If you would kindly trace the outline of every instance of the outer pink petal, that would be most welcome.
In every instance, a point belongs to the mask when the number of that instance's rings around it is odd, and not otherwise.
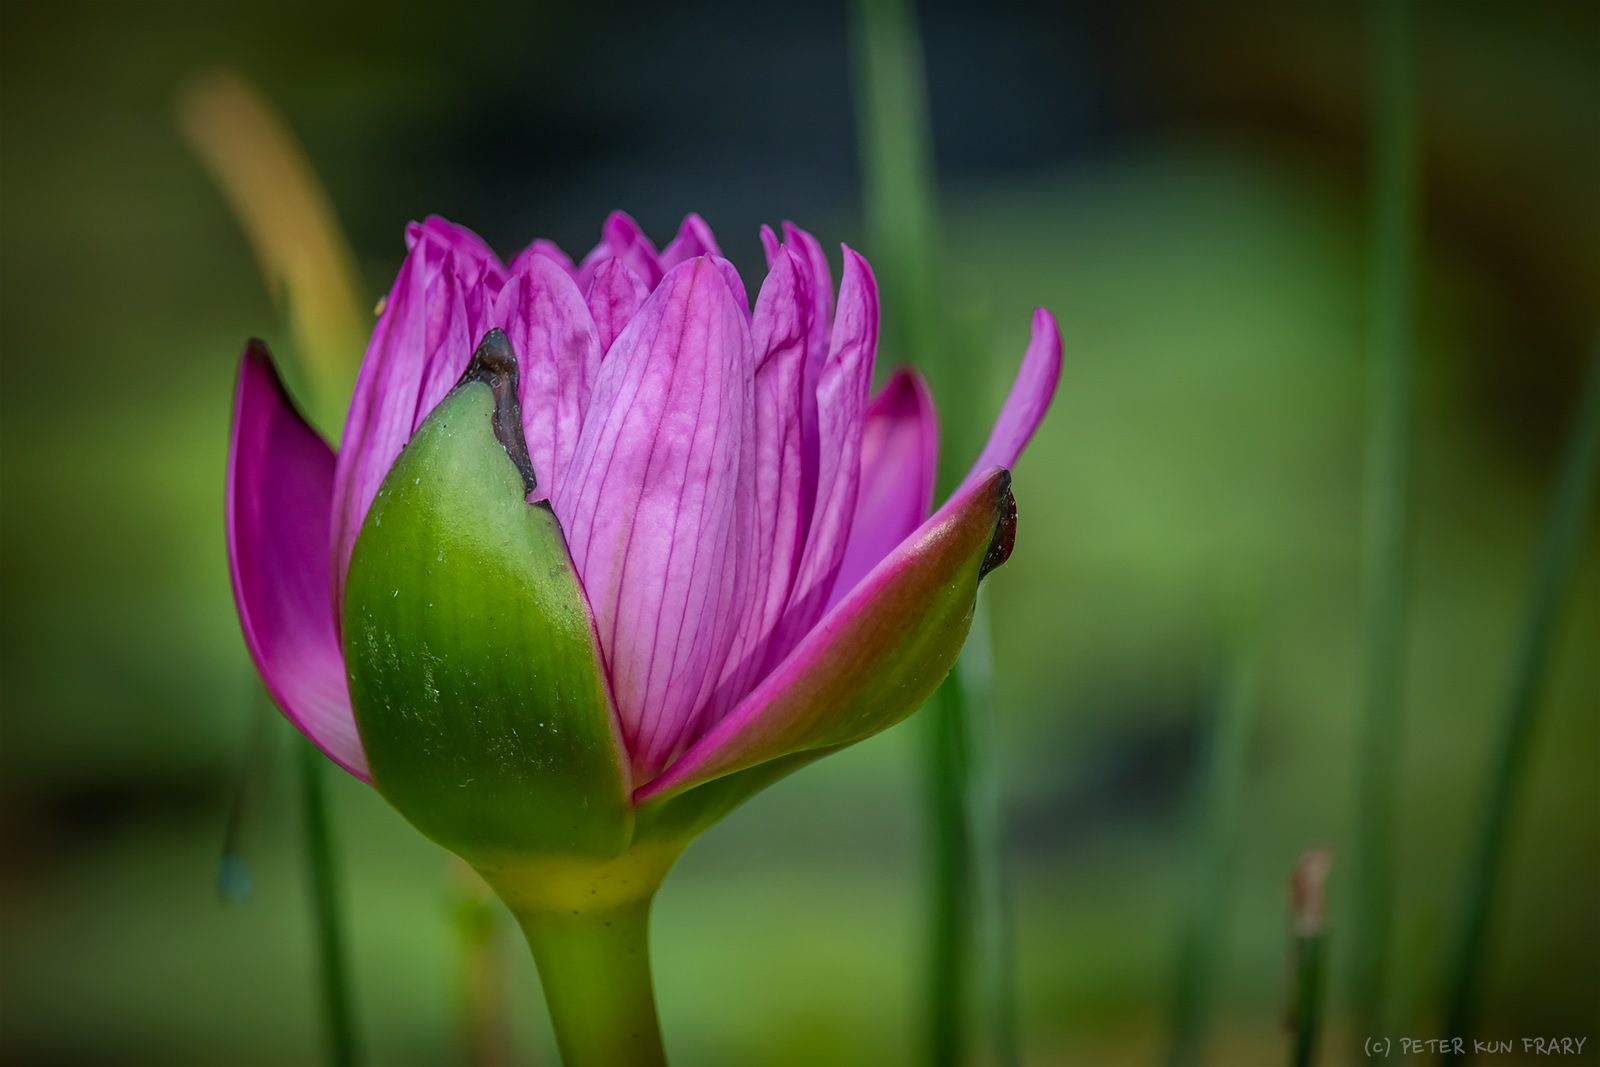
[[[838,316],[832,334],[829,353],[817,387],[819,457],[816,497],[802,555],[783,618],[775,628],[768,665],[775,665],[798,643],[824,611],[838,576],[854,516],[860,473],[861,437],[878,335],[879,311],[877,287],[869,265],[861,256],[845,246]]]
[[[634,220],[624,212],[614,210],[602,226],[602,240],[578,265],[576,277],[580,290],[587,292],[598,268],[606,261],[613,258],[620,259],[653,290],[659,283],[663,275],[655,248]]]
[[[681,750],[698,711],[710,696],[745,611],[742,571],[750,537],[737,502],[742,450],[753,429],[748,326],[714,263],[702,257],[674,267],[618,338],[602,365],[569,474],[552,501],[597,620],[636,781],[646,781]]]
[[[803,267],[789,250],[780,250],[759,294],[753,316],[755,432],[747,453],[748,487],[741,500],[753,511],[749,606],[717,688],[696,731],[707,729],[743,698],[759,679],[766,663],[771,636],[785,608],[803,544],[801,525],[802,464],[801,392],[806,346],[807,305]]]
[[[925,520],[931,511],[937,471],[938,431],[936,411],[928,386],[916,369],[899,368],[868,406],[861,443],[861,477],[848,545],[828,607],[843,599],[869,572]]]
[[[1061,340],[1056,321],[1048,309],[1038,308],[1033,315],[1031,339],[1011,389],[985,446],[962,484],[969,485],[985,471],[996,466],[1011,468],[1047,412],[1059,379],[1062,355]]]
[[[841,747],[877,732],[913,712],[947,673],[964,641],[979,580],[1008,556],[1015,531],[1015,511],[1006,470],[994,468],[964,488],[891,553],[824,618],[787,659],[662,775],[634,791],[636,803],[675,795],[713,779],[795,753]]]
[[[519,362],[519,401],[524,434],[538,486],[535,499],[551,497],[566,476],[579,439],[583,418],[599,370],[602,351],[591,314],[574,280],[554,261],[538,254],[527,259],[522,270],[507,282],[496,303],[495,319],[505,331]],[[627,269],[614,262],[607,268]]]
[[[336,469],[332,526],[333,604],[336,612],[342,611],[344,573],[362,522],[382,481],[417,424],[448,391],[464,369],[472,350],[464,287],[454,270],[455,254],[428,241],[416,241],[385,301],[357,377]]]
[[[642,305],[650,292],[643,280],[620,260],[613,258],[600,265],[588,290],[587,303],[597,330],[600,351],[602,355],[609,350],[616,338]]]
[[[556,243],[539,237],[515,256],[508,268],[508,276],[515,275],[525,269],[530,258],[536,256],[547,258],[558,264],[567,274],[575,276],[577,269],[572,260]]]
[[[247,647],[272,697],[292,723],[341,766],[367,781],[370,776],[348,696],[343,660],[329,604],[329,527],[335,460],[332,450],[296,413],[261,342],[251,340],[243,353],[237,389],[228,470],[226,521],[232,585]]]
[[[683,220],[675,237],[659,254],[658,263],[663,274],[679,263],[700,256],[713,256],[722,257],[722,253],[708,224],[696,213],[690,213]]]

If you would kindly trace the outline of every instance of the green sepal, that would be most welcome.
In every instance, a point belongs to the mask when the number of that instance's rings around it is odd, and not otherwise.
[[[634,828],[629,778],[590,613],[560,528],[547,503],[526,503],[532,480],[515,400],[515,366],[501,334],[499,362],[483,363],[497,330],[485,341],[463,381],[425,418],[386,477],[362,525],[347,574],[342,638],[352,701],[375,788],[426,836],[476,865],[511,857],[612,858],[627,848]]]

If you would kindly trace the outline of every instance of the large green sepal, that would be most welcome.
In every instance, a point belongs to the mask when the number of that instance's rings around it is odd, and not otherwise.
[[[626,849],[633,833],[630,785],[589,609],[556,519],[546,504],[525,502],[532,483],[516,407],[515,369],[502,335],[490,334],[461,383],[425,418],[389,472],[364,521],[349,567],[343,615],[343,642],[351,696],[375,787],[426,836],[472,862],[492,864],[507,856],[610,857]],[[484,362],[492,340],[505,350]]]

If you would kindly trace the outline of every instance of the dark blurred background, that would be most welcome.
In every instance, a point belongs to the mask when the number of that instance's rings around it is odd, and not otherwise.
[[[404,222],[435,212],[476,229],[505,254],[542,235],[581,255],[611,208],[625,208],[662,244],[688,210],[703,214],[753,289],[761,263],[757,226],[792,218],[831,246],[864,243],[847,12],[841,4],[41,4],[5,2],[0,18],[0,1063],[312,1063],[322,1047],[287,728],[265,717],[228,592],[221,505],[232,382],[242,340],[288,336],[226,203],[177,133],[173,101],[187,78],[219,63],[238,68],[281,108],[327,186],[375,300],[400,264]],[[1215,1064],[1282,1062],[1287,872],[1303,847],[1351,848],[1358,705],[1358,512],[1366,345],[1366,48],[1361,4],[922,3],[949,311],[989,373],[989,395],[939,399],[994,410],[1025,343],[1030,308],[1046,304],[1060,317],[1067,360],[1054,410],[1016,473],[1021,522],[1014,559],[992,579],[1000,779],[1014,898],[1024,1052],[1037,1064],[1154,1063],[1164,1049],[1201,736],[1227,666],[1247,647],[1254,685],[1211,1054]],[[1600,328],[1600,4],[1507,1],[1417,4],[1421,169],[1415,566],[1405,702],[1397,971],[1390,1015],[1429,1037],[1472,816],[1477,809],[1544,502],[1583,366]],[[657,901],[653,950],[668,1050],[683,1064],[912,1063],[925,957],[919,723],[916,719],[776,786],[693,845]],[[1600,1060],[1600,539],[1591,528],[1543,710],[1490,954],[1485,1036],[1589,1036],[1581,1063]],[[455,1063],[459,966],[446,859],[357,781],[335,786],[361,1034],[373,1064]],[[258,722],[282,753],[240,823],[250,899],[225,907],[213,888],[228,810]],[[517,1063],[556,1062],[532,963],[506,930]],[[1332,1062],[1343,1062],[1341,923],[1348,924],[1349,865],[1334,861]]]

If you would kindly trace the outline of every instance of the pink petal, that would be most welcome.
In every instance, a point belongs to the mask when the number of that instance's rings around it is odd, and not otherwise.
[[[334,609],[342,612],[344,573],[361,525],[383,479],[415,427],[455,383],[470,358],[472,347],[464,287],[455,271],[455,254],[427,239],[416,241],[384,303],[359,371],[339,453],[334,485],[332,535]]]
[[[328,601],[330,516],[335,462],[333,451],[297,414],[261,341],[251,341],[244,351],[238,380],[228,471],[226,522],[232,585],[247,647],[272,697],[289,720],[330,757],[354,775],[371,781],[350,703],[341,651]]]
[[[636,781],[646,781],[682,749],[685,735],[714,687],[744,613],[742,558],[750,543],[747,512],[737,506],[742,451],[754,428],[749,327],[716,266],[703,257],[673,268],[617,339],[601,367],[568,477],[557,486],[553,505],[597,620]]]
[[[1015,529],[1015,510],[1007,471],[992,469],[957,494],[901,544],[819,622],[786,660],[760,683],[740,705],[702,736],[666,772],[635,791],[635,803],[673,796],[717,778],[796,753],[842,747],[884,729],[913,712],[947,674],[965,638],[979,581],[1008,555]]]
[[[867,409],[861,444],[861,477],[849,540],[828,608],[842,600],[869,572],[926,519],[931,510],[937,472],[938,432],[936,412],[929,388],[919,372],[909,368],[897,369]]]
[[[527,258],[522,270],[508,281],[496,301],[495,318],[505,332],[517,357],[519,372],[518,396],[525,439],[538,486],[534,499],[550,498],[567,475],[600,365],[602,347],[589,309],[574,280],[555,261],[538,255]],[[601,270],[626,273],[626,268],[614,261]]]
[[[1047,309],[1037,308],[1033,316],[1031,337],[1012,387],[986,444],[962,485],[969,485],[984,472],[993,467],[1011,468],[1047,412],[1059,379],[1062,355],[1060,335],[1055,318]]]
[[[456,271],[465,286],[469,332],[477,338],[493,324],[487,321],[493,298],[505,281],[508,273],[499,258],[479,236],[436,215],[430,215],[421,223],[409,223],[406,235],[408,253],[420,242],[426,242],[425,253],[441,263],[446,255],[453,256]]]
[[[750,306],[747,293],[743,281],[736,268],[731,262],[719,256],[710,256],[711,260],[722,274],[725,282],[736,303],[748,320],[750,315]]]
[[[620,211],[613,211],[602,226],[602,240],[579,264],[576,277],[580,290],[587,293],[596,271],[606,261],[613,258],[620,259],[654,291],[663,276],[656,249],[631,217]]]
[[[695,731],[702,731],[732,708],[757,682],[766,663],[772,632],[784,610],[803,543],[801,531],[802,483],[801,388],[806,349],[807,297],[801,265],[790,251],[780,250],[759,294],[753,316],[755,432],[747,457],[749,487],[740,497],[753,511],[750,604],[711,702]]]
[[[609,259],[598,268],[588,290],[587,303],[597,330],[599,346],[602,355],[609,350],[615,339],[635,314],[648,296],[650,291],[641,278],[618,259]]]
[[[526,268],[529,259],[535,256],[540,256],[551,260],[559,265],[568,275],[576,276],[577,269],[570,257],[555,243],[546,239],[541,238],[535,240],[515,256],[508,268],[508,276],[513,276]]]
[[[408,254],[421,242],[426,242],[436,260],[442,260],[445,253],[453,253],[464,271],[482,275],[491,288],[497,290],[508,274],[499,258],[481,238],[470,230],[452,223],[436,215],[430,215],[421,223],[413,222],[407,225],[406,240]]]
[[[700,256],[723,256],[708,224],[696,213],[690,213],[683,220],[676,236],[658,255],[658,263],[663,274],[679,263]]]
[[[828,355],[835,311],[833,282],[827,259],[820,244],[811,234],[786,221],[783,225],[785,243],[797,253],[808,269],[811,312],[808,318],[808,348],[804,385],[805,409],[803,413],[807,471],[804,490],[806,503],[805,522],[808,530],[815,507],[820,445],[819,424],[816,398],[823,369]]]
[[[798,643],[824,611],[838,576],[854,516],[859,479],[861,436],[878,335],[879,316],[878,291],[870,267],[862,256],[845,246],[838,315],[832,333],[829,354],[817,385],[818,455],[816,501],[805,537],[805,545],[784,615],[776,627],[769,656],[769,667],[782,658]]]

